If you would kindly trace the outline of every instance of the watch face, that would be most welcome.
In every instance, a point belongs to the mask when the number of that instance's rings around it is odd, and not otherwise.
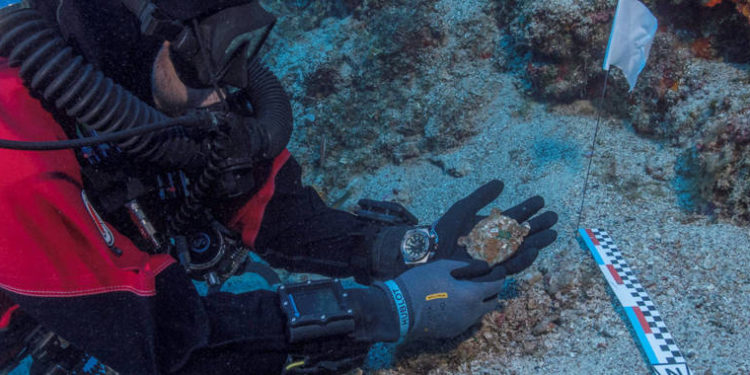
[[[414,229],[407,231],[402,242],[401,250],[406,264],[418,262],[428,256],[430,251],[430,238],[428,233],[423,230]]]

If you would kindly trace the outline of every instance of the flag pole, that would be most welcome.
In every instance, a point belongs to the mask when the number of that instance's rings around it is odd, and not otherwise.
[[[595,131],[591,148],[591,153],[588,164],[583,188],[580,207],[578,211],[578,217],[575,230],[579,229],[583,213],[585,200],[592,163],[595,155],[596,142],[600,125],[603,104],[604,102],[609,74],[609,70],[605,70],[605,76],[602,93],[597,111],[597,120],[595,128]]]

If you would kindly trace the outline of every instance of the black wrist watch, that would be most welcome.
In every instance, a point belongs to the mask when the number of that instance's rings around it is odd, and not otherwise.
[[[403,260],[406,265],[410,265],[426,263],[434,254],[437,246],[437,235],[433,227],[426,226],[422,226],[407,230],[403,237],[400,248],[402,254]]]

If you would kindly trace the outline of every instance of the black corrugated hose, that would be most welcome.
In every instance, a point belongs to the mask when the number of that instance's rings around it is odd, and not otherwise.
[[[267,159],[274,158],[284,150],[290,140],[293,128],[293,117],[290,101],[277,77],[256,58],[247,65],[248,86],[245,91],[249,101],[252,105],[255,112],[254,116],[257,120],[265,137],[262,148],[262,156]]]
[[[7,57],[11,67],[20,67],[20,75],[27,86],[57,108],[101,135],[155,123],[169,121],[168,117],[141,100],[88,63],[67,45],[56,26],[46,21],[38,11],[26,8],[8,12],[0,16],[0,56]],[[120,149],[139,160],[150,161],[166,167],[178,168],[199,166],[203,164],[200,144],[176,130],[160,132],[153,132],[134,136],[115,142]]]
[[[0,15],[0,56],[7,57],[11,66],[20,68],[20,75],[27,87],[80,123],[104,136],[126,131],[134,135],[123,138],[119,135],[115,144],[123,151],[137,160],[152,162],[166,168],[183,168],[202,171],[191,189],[191,194],[179,211],[173,229],[185,229],[191,219],[202,210],[202,201],[209,196],[211,187],[221,174],[218,164],[227,157],[226,135],[216,136],[213,143],[204,151],[199,142],[190,138],[180,129],[146,133],[138,132],[136,128],[175,121],[138,98],[88,63],[69,46],[61,36],[57,26],[49,23],[37,10],[27,8],[10,11]],[[291,137],[293,120],[290,102],[277,77],[256,58],[246,64],[248,87],[241,88],[252,107],[263,139],[258,156],[271,160],[283,151]]]
[[[46,21],[40,13],[33,9],[18,9],[0,15],[0,56],[7,57],[11,66],[20,67],[20,74],[29,88],[43,96],[43,98],[101,135],[170,120],[167,116],[148,105],[88,63],[64,42],[56,26]],[[270,159],[278,155],[286,146],[291,136],[293,125],[292,110],[287,96],[277,77],[256,58],[247,64],[247,87],[241,88],[252,106],[263,137],[261,156]],[[139,159],[151,161],[167,167],[179,168],[205,165],[205,156],[201,152],[201,145],[179,131],[140,134],[117,141],[117,147]]]

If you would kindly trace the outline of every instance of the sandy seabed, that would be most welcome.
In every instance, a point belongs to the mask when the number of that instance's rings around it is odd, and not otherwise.
[[[559,239],[542,253],[533,268],[515,277],[520,295],[504,302],[504,309],[485,319],[478,333],[443,351],[404,356],[388,369],[378,370],[379,374],[643,374],[650,373],[624,320],[617,314],[605,281],[587,250],[581,249],[574,237],[579,203],[597,117],[587,105],[552,107],[529,101],[518,91],[513,76],[499,73],[486,77],[496,85],[496,99],[482,110],[485,120],[480,132],[460,148],[439,156],[425,156],[354,178],[347,188],[352,197],[341,207],[352,207],[360,196],[404,202],[425,224],[440,216],[450,205],[493,177],[505,181],[505,191],[491,206],[505,208],[537,194],[544,196],[548,208],[560,214]],[[679,209],[672,182],[679,149],[637,136],[623,121],[604,117],[598,138],[581,227],[605,229],[609,232],[657,306],[694,374],[747,374],[750,369],[750,310],[750,277],[744,269],[750,260],[750,230]]]

